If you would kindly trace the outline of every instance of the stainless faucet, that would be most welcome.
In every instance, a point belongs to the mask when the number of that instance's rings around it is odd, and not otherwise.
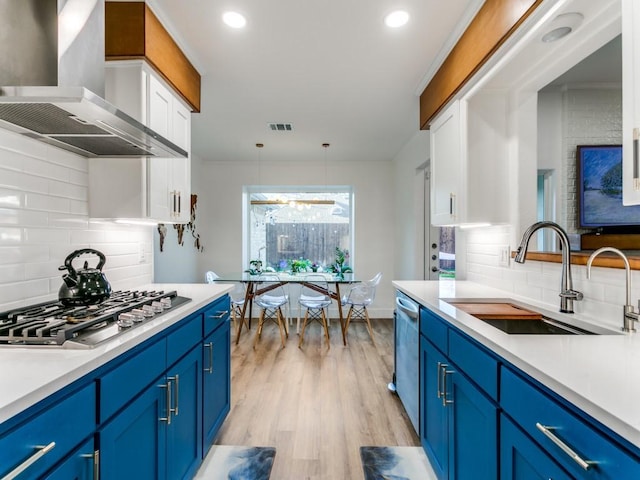
[[[583,299],[583,293],[573,290],[570,259],[570,245],[568,237],[566,233],[558,224],[548,221],[540,221],[530,226],[524,233],[516,254],[514,260],[519,263],[524,263],[529,241],[533,234],[538,230],[542,228],[549,228],[555,231],[561,242],[562,256],[562,273],[560,299],[560,312],[567,313],[574,313],[573,306],[573,300],[579,301]]]
[[[624,306],[623,317],[623,324],[622,331],[632,333],[636,331],[634,323],[639,320],[640,314],[634,311],[634,306],[630,304],[631,274],[629,261],[624,253],[618,249],[613,247],[602,247],[591,254],[587,262],[587,278],[590,278],[591,265],[594,259],[601,253],[606,252],[610,252],[618,254],[623,259],[626,272],[626,302]]]

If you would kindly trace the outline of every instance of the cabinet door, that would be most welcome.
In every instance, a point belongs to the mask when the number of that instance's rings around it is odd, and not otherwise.
[[[496,406],[477,388],[463,375],[451,368],[447,368],[447,374],[443,376],[442,389],[446,391],[447,406],[449,417],[449,478],[459,480],[492,480],[498,478],[498,411]]]
[[[148,108],[148,112],[147,124],[149,128],[165,138],[170,139],[173,133],[171,121],[172,117],[172,110],[173,94],[153,75],[149,75]]]
[[[500,415],[500,431],[501,435],[500,446],[500,480],[568,480],[572,478],[561,468],[541,449],[514,425],[505,415]]]
[[[448,409],[443,405],[441,381],[442,377],[440,373],[442,368],[447,365],[446,357],[421,335],[420,342],[421,381],[420,388],[420,432],[422,445],[438,478],[443,479],[448,478],[449,461],[448,446]]]
[[[163,379],[159,379],[156,383],[150,387],[109,423],[99,432],[100,456],[100,479],[105,480],[116,480],[152,478],[161,480],[166,478],[165,458],[167,427],[167,386]]]
[[[73,452],[70,457],[55,469],[51,473],[44,477],[45,480],[93,480],[98,458],[98,454],[94,449],[94,442],[93,437]]]
[[[460,209],[462,204],[464,192],[459,188],[464,173],[462,168],[460,110],[460,103],[456,101],[436,119],[430,128],[431,174],[431,221],[433,225],[449,225],[460,221]]]
[[[201,408],[202,350],[200,345],[189,352],[189,354],[168,370],[167,379],[172,380],[172,416],[171,423],[167,428],[167,479],[177,479],[190,478],[194,473],[202,458],[201,441],[202,423]]]
[[[203,358],[203,365],[204,369],[203,378],[203,453],[205,453],[213,442],[220,427],[230,409],[230,326],[228,316],[225,323],[208,336],[204,341]]]
[[[640,53],[640,4],[635,0],[622,0],[621,4],[622,10],[622,65],[623,75],[622,84],[624,101],[622,106],[623,114],[623,205],[635,205],[640,204],[640,149],[638,145],[640,134],[640,89],[639,85],[640,79],[640,61],[638,57]]]
[[[176,205],[173,212],[174,220],[179,223],[188,223],[190,220],[191,207],[190,202],[191,193],[190,162],[190,158],[176,158],[170,160],[170,189],[176,200]],[[173,103],[172,126],[172,136],[170,137],[173,142],[188,152],[190,152],[191,137],[191,125],[190,118],[191,112],[179,100],[174,99]]]

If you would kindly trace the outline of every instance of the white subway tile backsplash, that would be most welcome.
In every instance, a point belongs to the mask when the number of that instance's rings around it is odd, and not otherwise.
[[[2,154],[0,154],[0,168],[4,170],[10,170],[21,171],[23,170],[24,156],[19,153],[15,152],[7,151],[2,151]]]
[[[105,242],[105,232],[100,230],[99,231],[93,230],[80,230],[76,231],[71,231],[71,244],[97,244]],[[91,223],[88,224],[91,226]]]
[[[7,208],[0,208],[0,225],[13,226],[17,225],[24,226],[39,226],[47,223],[48,216],[46,212],[42,212]]]
[[[13,282],[0,284],[0,299],[2,299],[2,303],[11,302],[16,302],[29,299],[33,297],[50,295],[48,279],[39,279],[37,280],[18,282]],[[4,310],[4,308],[0,308],[0,310]]]
[[[25,196],[23,192],[18,191],[4,188],[0,188],[0,207],[5,208],[17,208],[24,207]]]
[[[20,244],[13,246],[0,246],[0,265],[7,264],[23,264],[27,262],[45,262],[49,260],[49,247],[45,245],[26,245]]]
[[[88,201],[80,201],[71,199],[69,202],[69,212],[75,214],[83,215],[88,216],[89,210]]]
[[[25,269],[23,265],[19,264],[15,264],[11,265],[0,265],[0,283],[20,282],[25,280]]]
[[[26,280],[45,279],[43,278],[56,277],[60,281],[62,274],[58,269],[58,267],[64,265],[64,257],[58,260],[54,259],[46,262],[30,263],[24,263],[24,275]]]
[[[24,229],[24,241],[28,243],[41,244],[70,244],[70,232],[66,230],[49,228],[33,228],[29,227]]]
[[[25,173],[39,177],[67,182],[69,178],[69,169],[61,165],[55,164],[38,158],[24,157],[23,170]]]
[[[55,196],[63,197],[67,199],[80,200],[80,201],[88,199],[88,190],[86,186],[71,184],[67,182],[62,182],[53,180],[49,182],[49,194]]]
[[[84,231],[88,228],[89,222],[86,216],[57,213],[48,213],[48,227],[65,228],[71,230],[79,230]],[[73,235],[72,237],[71,236],[73,242]]]
[[[69,183],[76,185],[87,186],[88,184],[88,173],[76,170],[69,170]]]
[[[22,172],[3,169],[0,169],[0,187],[10,188],[27,192],[36,192],[44,194],[48,193],[48,179],[41,177],[36,177],[26,173]]]
[[[23,241],[23,230],[20,228],[8,227],[4,227],[0,226],[0,246],[19,244]]]
[[[46,194],[32,193],[27,193],[25,201],[26,208],[36,210],[55,212],[70,213],[70,199],[58,196],[51,196]]]

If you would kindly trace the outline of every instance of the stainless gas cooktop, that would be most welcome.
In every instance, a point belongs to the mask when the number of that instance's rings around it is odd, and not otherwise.
[[[109,298],[98,304],[85,306],[66,306],[56,301],[37,304],[0,313],[0,346],[62,346],[66,348],[90,348],[114,338],[124,332],[137,327],[191,300],[185,297],[178,296],[176,291],[167,292],[161,291],[115,291]]]

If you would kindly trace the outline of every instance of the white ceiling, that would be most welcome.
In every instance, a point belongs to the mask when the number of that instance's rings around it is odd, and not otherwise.
[[[483,0],[282,0],[260,1],[238,0],[146,0],[202,75],[202,112],[192,116],[192,153],[207,161],[254,161],[257,157],[255,143],[264,143],[260,158],[267,160],[311,161],[325,158],[322,143],[329,142],[328,161],[366,160],[383,161],[392,159],[419,128],[419,98],[434,65],[439,64],[442,49],[448,50]],[[404,8],[411,14],[410,21],[403,29],[391,30],[383,24],[383,15],[397,8]],[[227,10],[239,11],[247,17],[247,28],[234,31],[222,23],[221,14]],[[292,122],[295,129],[290,133],[268,131],[267,122]]]

